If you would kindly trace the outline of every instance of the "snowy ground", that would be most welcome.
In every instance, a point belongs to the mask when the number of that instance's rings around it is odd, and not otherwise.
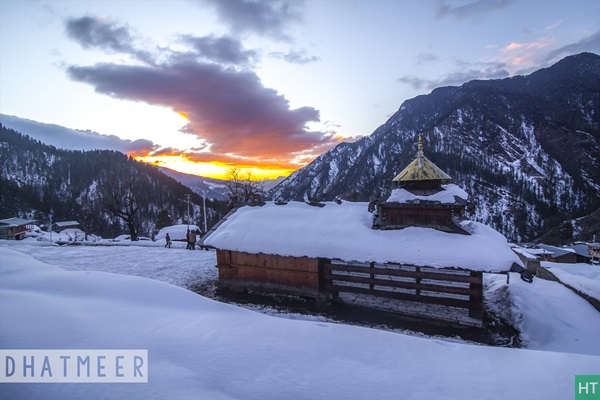
[[[582,263],[572,264],[545,262],[541,262],[541,265],[549,270],[561,281],[582,292],[590,296],[600,300],[600,266]]]
[[[573,398],[575,375],[598,374],[600,363],[600,313],[561,284],[536,279],[533,284],[524,283],[514,273],[508,286],[504,276],[486,275],[488,303],[520,329],[526,349],[496,348],[407,335],[320,321],[280,319],[213,301],[175,286],[188,287],[216,280],[215,252],[184,250],[184,243],[174,242],[174,248],[165,249],[160,242],[117,247],[53,246],[29,239],[17,242],[0,241],[0,348],[83,349],[96,348],[149,349],[149,384],[0,384],[0,398],[169,398],[226,399],[403,398],[408,399],[457,398]],[[587,275],[586,279],[597,281],[597,275]]]

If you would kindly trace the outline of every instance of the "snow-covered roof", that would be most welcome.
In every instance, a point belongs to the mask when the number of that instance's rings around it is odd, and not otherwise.
[[[576,245],[568,246],[567,248],[571,249],[577,254],[581,256],[590,258],[591,256],[589,252],[589,248],[588,245],[582,244],[578,244]]]
[[[56,222],[53,224],[59,227],[68,226],[80,225],[79,224],[77,221],[62,221],[60,222]]]
[[[537,248],[523,248],[524,251],[530,254],[534,255],[538,255],[553,254],[553,252],[545,249]]]
[[[472,235],[461,235],[443,232],[429,228],[412,227],[399,230],[371,230],[373,216],[367,211],[368,203],[355,203],[345,202],[340,205],[333,202],[327,203],[325,207],[313,207],[304,203],[292,202],[286,205],[277,205],[270,202],[262,207],[242,207],[225,221],[210,235],[204,238],[204,243],[219,249],[300,257],[331,258],[362,262],[400,263],[441,268],[461,268],[479,271],[498,272],[509,270],[513,262],[521,264],[518,257],[510,248],[505,237],[488,226],[467,220],[460,225]]]
[[[0,224],[10,226],[16,226],[33,224],[36,221],[32,220],[28,220],[20,218],[14,217],[12,218],[4,219],[0,220]]]
[[[168,232],[171,240],[185,240],[187,231],[189,229],[197,232],[200,228],[196,225],[192,225],[182,224],[180,225],[175,225],[167,227],[161,229],[155,237],[156,240],[164,240]]]
[[[465,201],[468,199],[468,194],[460,187],[454,184],[441,185],[442,190],[432,195],[416,195],[407,190],[402,188],[394,189],[386,202],[409,203],[418,200],[424,200],[443,203],[441,204],[455,204],[457,201],[456,197]]]
[[[568,248],[562,248],[545,244],[539,243],[537,246],[540,248],[552,253],[552,255],[554,258],[562,256],[569,253],[576,253],[574,249]]]
[[[528,259],[533,260],[537,260],[537,257],[531,252],[528,250],[542,250],[540,249],[527,249],[519,247],[512,247],[512,250],[517,253]]]

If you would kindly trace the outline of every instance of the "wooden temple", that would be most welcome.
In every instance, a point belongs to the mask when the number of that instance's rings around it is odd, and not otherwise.
[[[419,135],[417,157],[393,179],[395,188],[387,199],[377,205],[373,226],[374,229],[400,229],[408,227],[427,227],[446,232],[465,234],[470,234],[460,226],[460,220],[464,219],[464,211],[468,202],[466,192],[452,183],[452,178],[424,156],[422,139]]]

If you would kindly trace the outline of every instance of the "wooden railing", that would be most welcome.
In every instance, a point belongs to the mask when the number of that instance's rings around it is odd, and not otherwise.
[[[478,319],[482,319],[482,273],[475,271],[448,269],[443,269],[386,263],[387,264],[369,263],[350,263],[337,260],[328,260],[322,264],[321,289],[336,295],[341,292],[367,295],[393,299],[468,309],[469,316]]]

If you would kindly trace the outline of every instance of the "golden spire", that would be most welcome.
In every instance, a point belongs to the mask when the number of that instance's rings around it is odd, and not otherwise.
[[[423,136],[419,135],[418,140],[418,151],[417,155],[418,163],[418,167],[419,169],[423,167],[422,166],[421,158],[424,157],[422,142],[422,137]]]
[[[415,159],[401,172],[393,180],[397,186],[402,186],[416,182],[429,181],[433,181],[443,185],[451,182],[452,178],[443,171],[424,156],[423,147],[423,140],[421,134],[418,137],[418,151]]]

